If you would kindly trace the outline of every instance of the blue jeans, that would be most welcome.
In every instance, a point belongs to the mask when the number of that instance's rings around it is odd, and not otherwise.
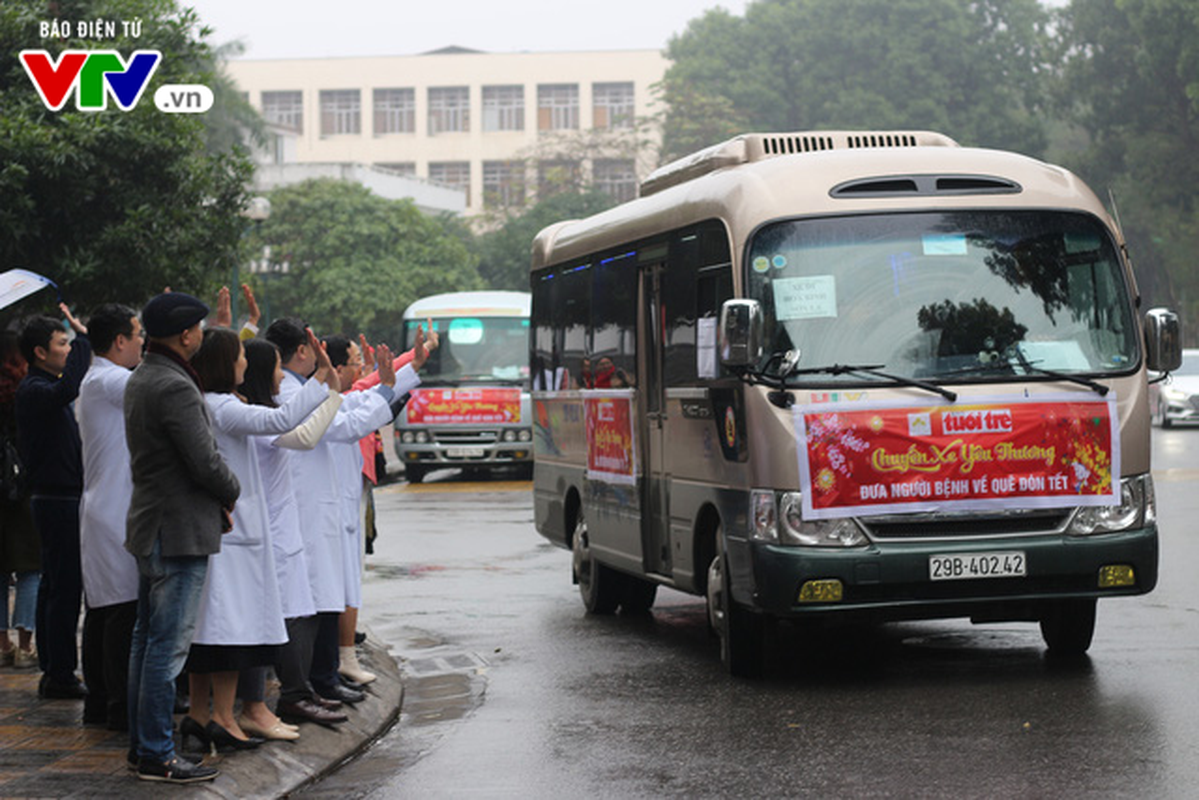
[[[36,628],[36,607],[41,573],[37,571],[15,572],[15,597],[11,619],[8,613],[8,597],[9,575],[0,576],[0,582],[4,584],[3,601],[0,606],[0,631],[15,627],[33,632]]]
[[[129,667],[128,712],[131,745],[140,757],[165,763],[175,756],[172,736],[175,682],[184,665],[195,630],[200,601],[208,569],[209,557],[162,557],[160,541],[148,557],[138,556],[139,580],[137,619],[133,633]]]

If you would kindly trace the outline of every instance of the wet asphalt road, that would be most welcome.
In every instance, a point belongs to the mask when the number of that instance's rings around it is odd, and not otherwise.
[[[829,636],[787,634],[769,678],[758,682],[731,680],[722,670],[700,598],[664,590],[649,617],[587,617],[569,577],[570,554],[547,545],[534,532],[528,483],[472,482],[452,473],[434,474],[426,486],[391,486],[376,495],[382,525],[375,555],[369,558],[363,619],[403,662],[407,693],[400,724],[369,752],[305,794],[309,797],[435,798],[690,797],[1195,797],[1199,783],[1199,460],[1199,430],[1154,432],[1154,464],[1163,552],[1159,588],[1145,597],[1100,602],[1095,642],[1083,663],[1061,664],[1046,660],[1035,624],[972,625],[967,621],[902,624]]]

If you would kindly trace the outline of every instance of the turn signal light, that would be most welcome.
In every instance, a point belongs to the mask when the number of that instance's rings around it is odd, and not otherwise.
[[[843,583],[837,579],[808,580],[801,587],[798,598],[799,603],[817,603],[840,602],[843,598]]]
[[[1116,564],[1102,566],[1099,572],[1098,588],[1112,588],[1134,586],[1136,582],[1134,569],[1132,565],[1122,564]]]

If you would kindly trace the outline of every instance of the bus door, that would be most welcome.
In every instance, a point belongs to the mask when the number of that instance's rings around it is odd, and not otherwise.
[[[666,411],[663,359],[665,339],[665,318],[663,300],[667,274],[663,257],[642,264],[640,274],[638,368],[639,433],[643,476],[641,493],[642,523],[641,529],[644,566],[647,573],[671,575],[671,555],[669,505],[669,489],[670,477],[666,470]]]

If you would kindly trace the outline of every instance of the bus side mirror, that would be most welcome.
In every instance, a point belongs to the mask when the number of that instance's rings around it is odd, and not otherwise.
[[[760,362],[763,348],[763,315],[759,302],[751,299],[732,299],[724,302],[721,309],[719,333],[719,348],[721,363],[725,366],[731,368],[754,367]]]
[[[1168,372],[1179,368],[1182,360],[1181,334],[1179,318],[1176,313],[1163,308],[1157,308],[1147,311],[1145,321],[1145,333],[1147,356],[1146,366],[1149,371]]]

